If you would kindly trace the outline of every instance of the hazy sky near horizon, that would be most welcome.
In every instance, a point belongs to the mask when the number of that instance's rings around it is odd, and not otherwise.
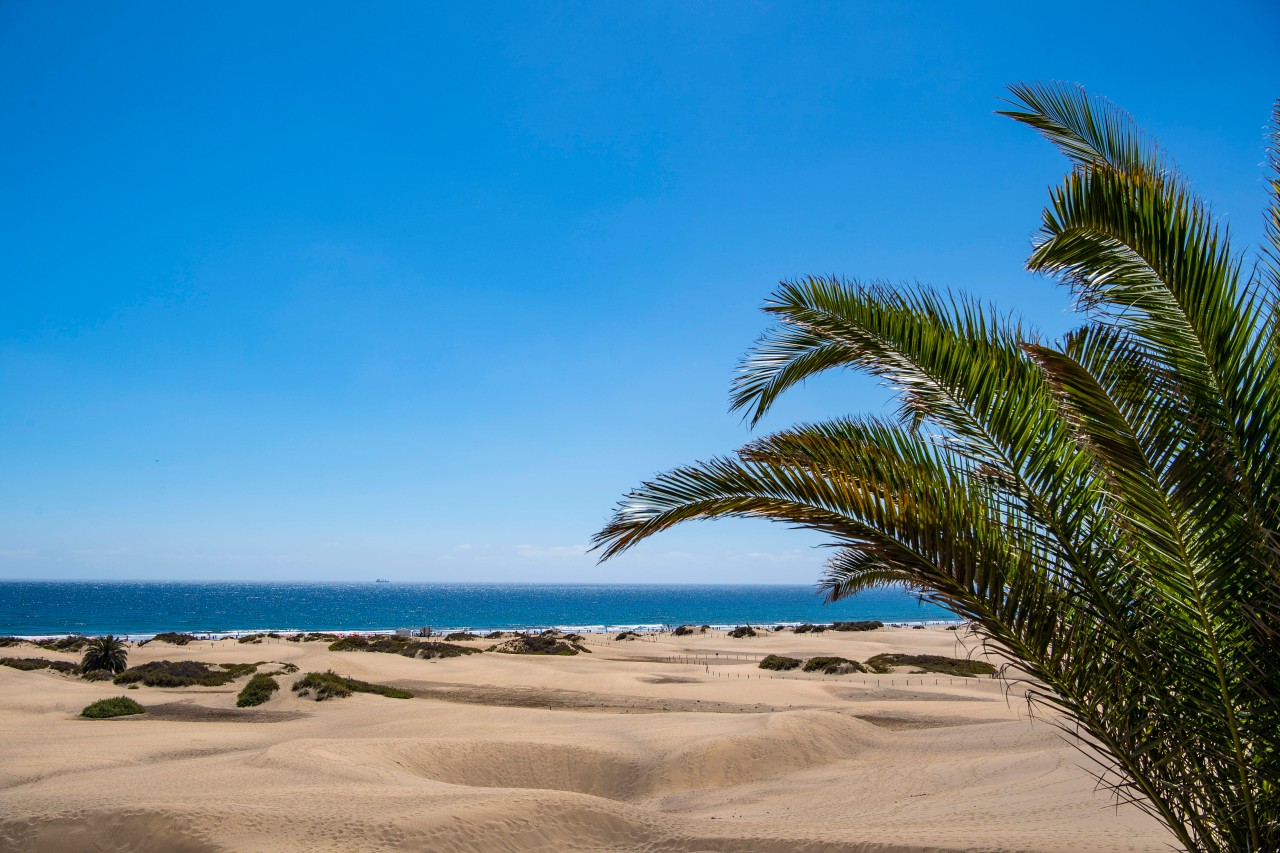
[[[657,538],[603,567],[582,551],[626,489],[665,468],[732,450],[752,435],[726,404],[735,361],[767,324],[758,308],[778,280],[817,272],[957,287],[1019,312],[1050,336],[1069,325],[1065,293],[1021,268],[1048,189],[1066,164],[1033,133],[993,114],[1005,83],[1062,78],[1118,101],[1159,138],[1245,247],[1262,235],[1264,125],[1280,88],[1280,7],[1270,2],[1125,4],[757,3],[347,3],[89,4],[6,0],[0,7],[0,578],[356,579],[516,581],[813,582],[822,569],[817,537],[756,522],[701,523]],[[761,428],[882,407],[887,396],[864,378],[840,373],[793,392]]]

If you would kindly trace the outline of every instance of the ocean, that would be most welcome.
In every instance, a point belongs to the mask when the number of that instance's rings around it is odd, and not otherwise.
[[[902,589],[871,590],[849,600],[827,606],[812,586],[790,585],[493,584],[363,583],[0,581],[0,635],[33,636],[112,633],[138,638],[165,631],[205,634],[232,634],[259,631],[377,632],[426,626],[436,630],[502,630],[555,627],[586,631],[687,624],[719,626],[788,624],[876,619],[888,623],[955,622],[953,614]]]

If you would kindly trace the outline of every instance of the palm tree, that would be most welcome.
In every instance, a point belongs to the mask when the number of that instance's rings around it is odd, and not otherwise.
[[[95,638],[87,645],[82,661],[81,668],[83,672],[104,671],[115,673],[123,672],[127,666],[127,649],[121,640],[110,634]]]
[[[821,531],[835,548],[820,586],[832,602],[872,587],[902,584],[970,621],[986,646],[1015,663],[1005,674],[1100,763],[1099,778],[1164,822],[1188,851],[1275,851],[1280,842],[1280,335],[1280,130],[1271,136],[1267,246],[1256,263],[1244,264],[1204,202],[1123,112],[1075,86],[1014,85],[1005,115],[1036,129],[1068,157],[1073,168],[1050,196],[1028,265],[1072,288],[1083,323],[1057,343],[1043,341],[1017,320],[963,296],[920,287],[813,278],[783,283],[765,306],[777,322],[744,358],[733,388],[733,406],[757,423],[783,391],[818,373],[843,366],[867,371],[897,391],[897,418],[850,417],[799,426],[753,441],[732,456],[674,469],[628,493],[595,541],[605,560],[662,530],[692,519],[754,516]]]

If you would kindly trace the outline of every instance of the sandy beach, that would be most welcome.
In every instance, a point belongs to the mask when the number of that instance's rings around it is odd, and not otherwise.
[[[300,668],[267,703],[251,709],[235,707],[244,678],[221,687],[127,689],[42,671],[0,668],[0,733],[7,753],[0,767],[0,850],[220,851],[1002,851],[1162,851],[1170,839],[1155,821],[1097,789],[1086,761],[1039,712],[1032,722],[1020,697],[1008,697],[998,680],[910,674],[825,676],[761,671],[756,662],[765,654],[842,656],[861,661],[884,651],[964,656],[974,643],[942,628],[886,628],[868,633],[779,634],[734,640],[719,632],[616,642],[610,634],[587,637],[590,654],[551,657],[489,653],[431,661],[391,654],[329,651],[325,643],[207,641],[178,646],[155,642],[130,650],[130,665],[159,660],[294,663]],[[409,701],[364,694],[317,703],[288,689],[302,672],[327,671],[412,691]],[[149,713],[106,720],[82,720],[78,712],[94,700],[122,695],[138,700]],[[78,661],[78,656],[24,646],[3,650],[9,656]]]

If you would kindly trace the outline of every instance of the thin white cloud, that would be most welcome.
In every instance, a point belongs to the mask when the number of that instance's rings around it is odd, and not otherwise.
[[[521,557],[534,558],[557,558],[580,557],[587,552],[589,546],[583,545],[561,546],[535,546],[523,544],[517,547],[517,552]]]
[[[123,546],[120,547],[84,548],[70,550],[71,554],[78,557],[110,557],[133,556],[137,553],[136,549]]]
[[[797,549],[788,549],[790,550],[779,552],[770,552],[760,551],[750,552],[744,555],[745,559],[763,562],[778,563],[795,562],[805,558],[807,552]]]

